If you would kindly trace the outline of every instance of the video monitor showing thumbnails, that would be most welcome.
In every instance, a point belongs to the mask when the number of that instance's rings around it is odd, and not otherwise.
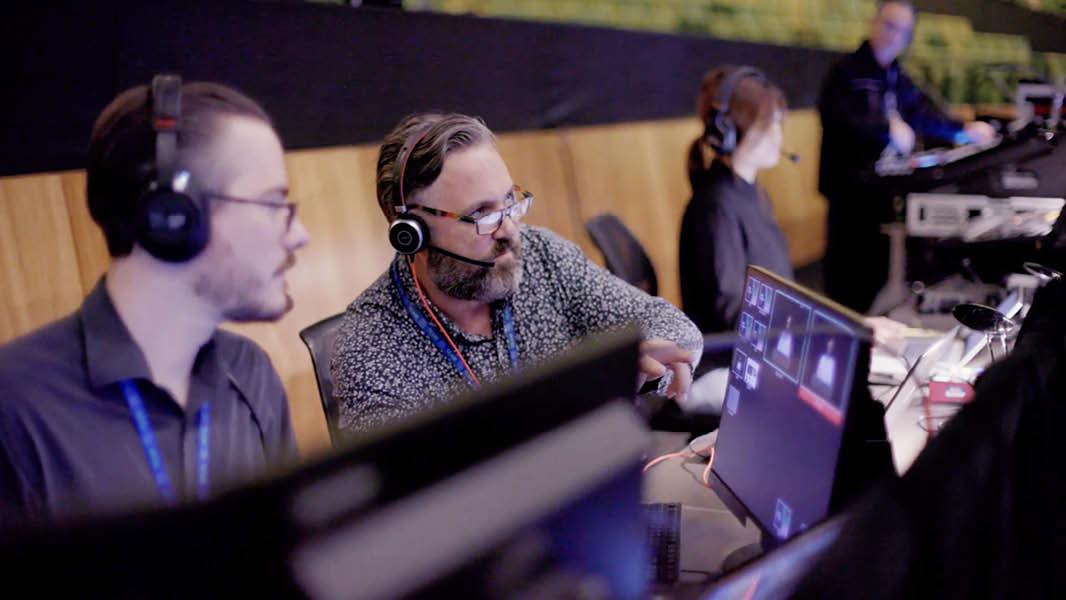
[[[738,342],[734,348],[713,466],[714,474],[762,530],[783,541],[823,520],[828,514],[851,393],[857,374],[860,352],[868,350],[869,334],[858,315],[819,295],[759,267],[748,266],[744,298],[737,326]]]

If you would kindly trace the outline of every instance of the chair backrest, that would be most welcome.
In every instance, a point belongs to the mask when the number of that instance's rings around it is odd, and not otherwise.
[[[308,348],[311,358],[331,440],[336,443],[338,435],[339,408],[336,399],[333,394],[333,385],[330,366],[333,350],[333,344],[338,330],[343,320],[344,313],[339,313],[323,319],[301,330],[298,335]]]
[[[642,246],[618,217],[610,213],[605,213],[589,219],[586,223],[586,230],[603,255],[609,272],[654,296],[658,294],[658,283],[654,267]]]

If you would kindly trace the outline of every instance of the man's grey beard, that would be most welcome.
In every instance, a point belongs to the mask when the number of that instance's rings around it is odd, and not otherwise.
[[[490,268],[480,267],[457,260],[429,248],[428,263],[430,276],[435,285],[448,296],[463,300],[475,300],[488,303],[503,299],[517,291],[522,277],[522,267],[520,245],[516,240],[497,240],[493,257],[498,257],[507,250],[511,250],[515,260],[506,265],[499,264]]]

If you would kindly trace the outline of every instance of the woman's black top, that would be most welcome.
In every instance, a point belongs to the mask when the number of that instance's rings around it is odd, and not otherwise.
[[[703,332],[730,331],[734,328],[741,307],[746,265],[752,264],[764,267],[785,278],[793,279],[793,272],[786,238],[774,218],[764,192],[758,187],[735,175],[727,165],[715,159],[707,170],[692,177],[693,196],[684,213],[680,237],[680,276],[683,310]]]

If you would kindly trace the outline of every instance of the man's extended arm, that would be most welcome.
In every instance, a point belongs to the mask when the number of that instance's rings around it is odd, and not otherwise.
[[[963,123],[948,116],[944,110],[918,87],[904,74],[900,72],[899,81],[899,109],[902,117],[916,132],[926,137],[930,137],[949,142],[956,140],[956,136],[963,130]]]
[[[664,380],[667,394],[686,395],[691,372],[698,363],[702,352],[702,336],[699,330],[680,310],[664,299],[650,296],[609,273],[589,260],[576,245],[546,230],[540,230],[547,244],[541,251],[549,252],[551,264],[555,264],[558,277],[557,292],[563,301],[568,319],[579,333],[586,334],[631,324],[639,326],[646,342],[642,347],[642,372],[651,379],[660,374],[654,363],[663,364],[675,374],[668,382]],[[677,347],[671,348],[657,340],[666,340]]]

